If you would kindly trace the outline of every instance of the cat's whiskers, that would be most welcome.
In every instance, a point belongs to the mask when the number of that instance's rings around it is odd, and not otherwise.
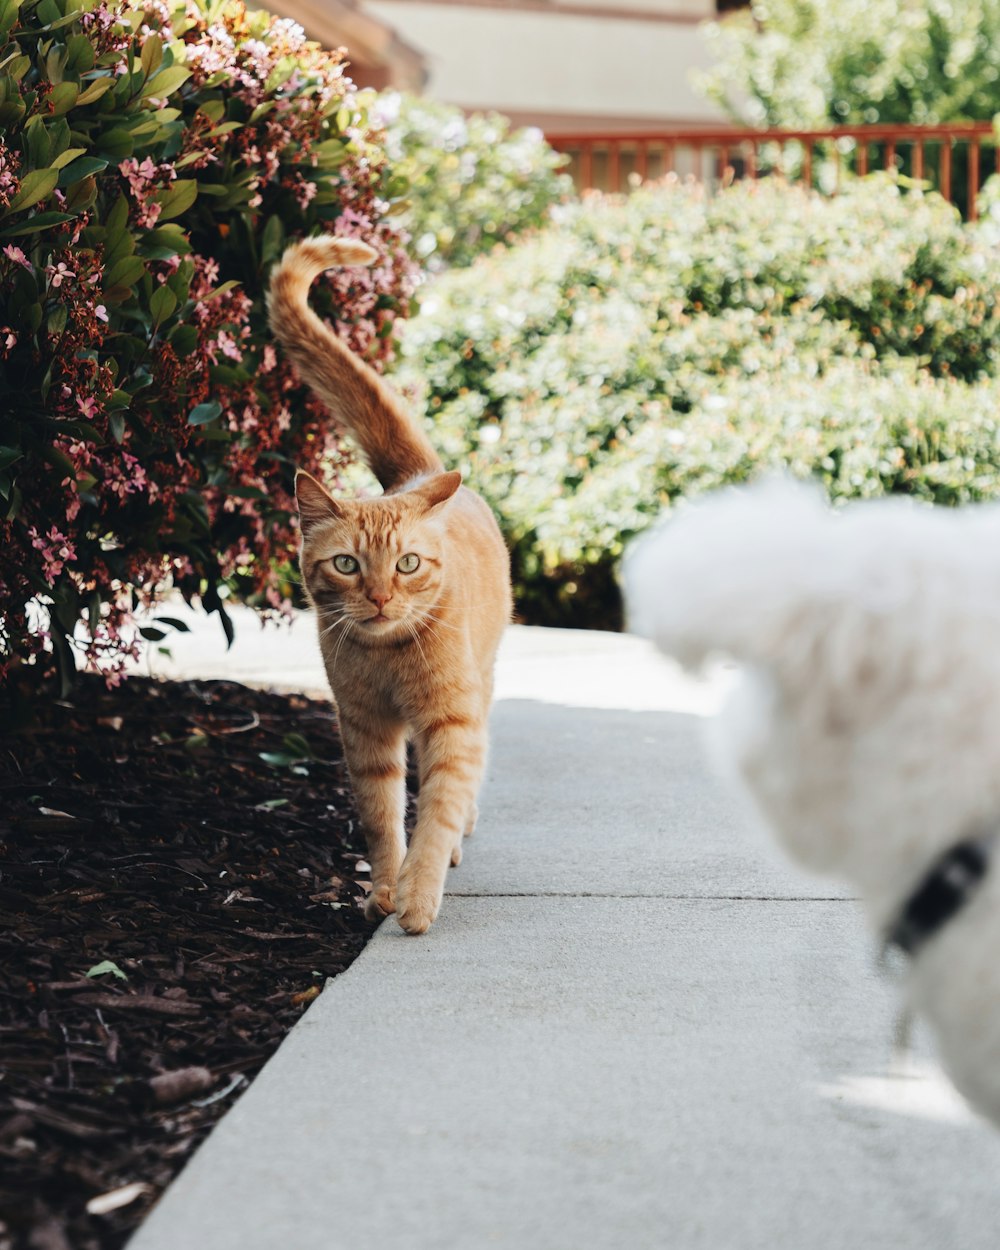
[[[338,658],[345,641],[351,632],[352,626],[356,623],[347,612],[333,624],[341,624],[345,627],[336,643],[334,653],[329,662],[329,670],[331,673],[335,671]]]
[[[434,627],[438,628],[449,629],[458,633],[462,632],[458,626],[448,622],[437,616],[429,609],[417,609],[421,624],[431,623]]]
[[[407,616],[403,621],[415,644],[428,671],[432,673],[434,672],[422,647],[416,627],[411,619]]]
[[[324,637],[334,629],[339,624],[351,619],[350,615],[345,609],[340,609],[336,616],[335,615],[330,623],[320,630],[320,638]]]

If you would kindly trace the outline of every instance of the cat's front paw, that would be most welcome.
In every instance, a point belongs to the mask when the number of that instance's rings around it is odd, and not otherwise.
[[[426,881],[422,881],[418,875],[407,880],[401,875],[396,894],[396,917],[399,924],[408,934],[415,935],[425,933],[437,917],[441,905],[443,890]]]
[[[365,903],[364,912],[365,918],[370,922],[378,922],[396,911],[395,889],[387,884],[378,884],[372,889]]]

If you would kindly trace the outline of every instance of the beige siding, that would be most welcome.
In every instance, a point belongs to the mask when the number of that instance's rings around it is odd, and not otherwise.
[[[719,114],[694,91],[689,82],[690,69],[709,64],[709,55],[697,23],[689,20],[644,20],[635,14],[641,4],[674,14],[686,9],[693,17],[706,7],[700,0],[634,0],[618,6],[631,15],[623,18],[605,16],[614,5],[605,3],[602,16],[583,13],[577,0],[571,12],[549,13],[528,8],[498,8],[414,0],[363,0],[363,11],[383,21],[425,56],[429,77],[426,90],[431,97],[471,109],[498,109],[522,119],[536,117],[550,129],[563,117],[569,129],[576,117],[680,125],[719,120]]]

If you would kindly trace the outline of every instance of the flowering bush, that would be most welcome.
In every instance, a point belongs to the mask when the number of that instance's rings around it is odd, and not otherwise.
[[[386,127],[386,150],[395,169],[408,181],[407,208],[403,221],[413,236],[415,252],[431,270],[465,265],[499,243],[511,243],[521,232],[544,224],[549,207],[572,194],[572,179],[558,171],[567,159],[554,151],[536,128],[511,131],[509,120],[497,114],[464,114],[460,109],[392,91],[381,94],[373,110]]]
[[[761,464],[782,464],[823,477],[834,495],[906,490],[942,500],[1000,494],[999,385],[978,377],[1000,372],[1000,255],[936,196],[904,196],[884,176],[851,185],[834,201],[775,182],[735,186],[711,200],[675,182],[635,193],[625,201],[593,198],[560,213],[559,225],[511,250],[435,279],[405,336],[403,376],[419,388],[437,441],[493,504],[512,546],[521,613],[529,620],[578,625],[616,624],[613,569],[626,541],[676,498],[748,476]]]
[[[388,214],[391,170],[337,54],[325,53],[290,22],[247,11],[239,0],[149,0],[132,10],[79,0],[0,1],[0,677],[31,656],[43,666],[52,654],[67,678],[74,666],[73,646],[113,678],[137,644],[130,614],[168,579],[228,622],[219,592],[225,582],[261,603],[280,608],[287,592],[276,569],[293,550],[293,467],[336,466],[340,452],[335,431],[269,343],[262,297],[268,269],[288,239],[320,229],[365,238],[383,257],[374,269],[341,271],[319,286],[317,301],[351,345],[379,366],[393,354],[393,319],[409,311],[414,275]]]
[[[918,5],[905,0],[753,0],[749,8],[705,27],[715,54],[715,68],[700,78],[706,93],[736,119],[756,126],[806,128],[841,123],[912,122],[925,124],[958,120],[991,119],[997,110],[997,82],[1000,71],[1000,3],[996,0],[922,0]]]

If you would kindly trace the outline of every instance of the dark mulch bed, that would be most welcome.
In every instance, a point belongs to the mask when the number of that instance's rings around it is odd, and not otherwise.
[[[86,679],[69,702],[43,704],[40,720],[23,724],[23,706],[0,702],[0,1250],[105,1250],[121,1246],[186,1158],[247,1084],[329,977],[343,970],[359,953],[369,933],[359,907],[369,883],[335,726],[328,704],[264,693],[226,682],[157,683],[134,679],[115,692]]]

